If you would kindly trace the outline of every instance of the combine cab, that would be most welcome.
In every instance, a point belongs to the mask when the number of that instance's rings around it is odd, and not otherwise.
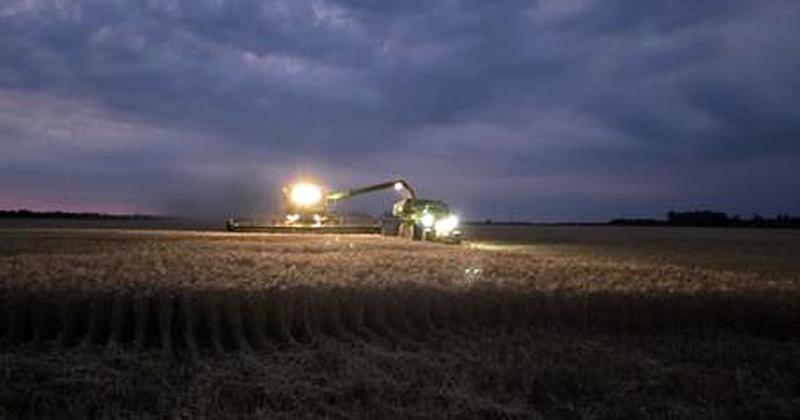
[[[393,181],[347,190],[340,190],[327,192],[318,185],[302,182],[294,184],[283,189],[285,216],[280,220],[228,219],[227,226],[228,231],[240,231],[278,233],[291,233],[382,234],[388,236],[398,236],[413,240],[423,240],[460,243],[461,233],[458,227],[458,218],[450,212],[447,205],[439,200],[417,199],[415,190],[406,180],[398,179]],[[379,222],[369,223],[360,222],[356,223],[330,210],[339,202],[359,195],[389,189],[393,189],[406,197],[394,205],[391,214],[384,215]]]

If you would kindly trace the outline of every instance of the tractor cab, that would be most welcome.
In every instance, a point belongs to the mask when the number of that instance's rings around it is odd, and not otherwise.
[[[452,214],[447,204],[440,200],[409,198],[396,202],[391,213],[398,221],[398,235],[416,240],[433,240],[447,242],[460,242],[462,234],[460,230],[458,217]]]

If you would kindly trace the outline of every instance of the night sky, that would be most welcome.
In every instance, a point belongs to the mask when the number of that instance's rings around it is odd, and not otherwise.
[[[117,0],[77,1],[1,0],[0,5],[0,208],[155,213],[217,217],[274,210],[280,185],[302,175],[338,188],[373,183],[400,175],[410,178],[424,196],[444,198],[466,218],[593,221],[616,217],[660,217],[669,209],[714,209],[743,214],[800,213],[800,1],[595,0],[499,1],[335,1]]]

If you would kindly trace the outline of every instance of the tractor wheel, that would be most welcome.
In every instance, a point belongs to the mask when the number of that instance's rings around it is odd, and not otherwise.
[[[416,241],[420,241],[424,239],[423,234],[423,230],[422,226],[412,225],[412,232],[411,236],[412,240]]]

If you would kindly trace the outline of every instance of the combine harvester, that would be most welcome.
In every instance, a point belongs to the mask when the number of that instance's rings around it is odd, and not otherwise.
[[[414,188],[404,178],[348,190],[325,191],[322,187],[311,183],[299,182],[283,188],[285,215],[282,220],[264,221],[249,219],[228,219],[227,226],[228,231],[245,232],[294,233],[378,234],[389,236],[397,236],[411,240],[436,241],[450,243],[460,243],[462,235],[460,230],[458,217],[451,213],[447,205],[442,200],[423,199],[417,198]],[[393,189],[406,197],[394,204],[391,215],[386,214],[377,222],[354,222],[331,210],[339,202],[360,195],[389,189]]]

